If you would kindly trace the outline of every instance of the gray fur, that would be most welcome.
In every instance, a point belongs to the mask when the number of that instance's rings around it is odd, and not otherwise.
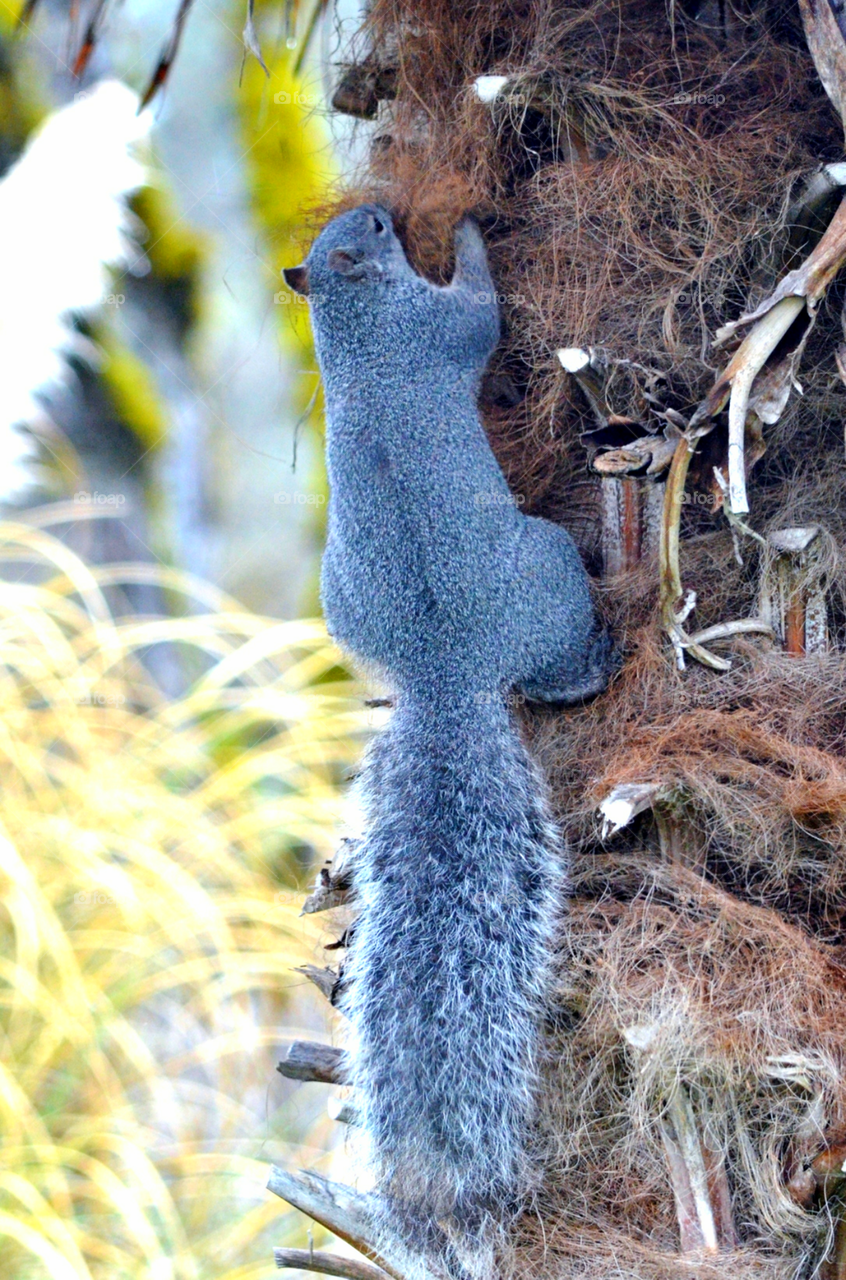
[[[382,1229],[395,1257],[398,1246],[408,1251],[407,1269],[435,1267],[454,1275],[490,1276],[495,1231],[529,1186],[525,1149],[532,1122],[539,1035],[554,923],[563,892],[561,852],[539,778],[505,710],[507,690],[516,687],[532,698],[573,702],[604,688],[611,665],[609,641],[596,624],[583,564],[566,530],[520,512],[489,446],[475,406],[481,376],[499,337],[498,309],[481,236],[469,220],[457,228],[455,277],[448,287],[433,286],[410,268],[386,210],[369,204],[333,220],[315,241],[305,264],[317,352],[325,388],[330,504],[321,593],[329,631],[353,656],[384,671],[398,692],[390,728],[371,746],[361,780],[366,822],[353,873],[362,910],[348,960],[345,1005],[353,1029],[350,1066],[373,1168],[386,1204]],[[306,274],[300,267],[287,278],[303,288]]]

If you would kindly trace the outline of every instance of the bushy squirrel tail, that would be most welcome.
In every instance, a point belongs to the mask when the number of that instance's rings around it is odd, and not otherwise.
[[[345,1008],[353,1028],[349,1070],[367,1149],[367,1163],[376,1176],[384,1207],[383,1239],[400,1243],[409,1275],[414,1254],[433,1256],[447,1274],[490,1277],[496,1227],[516,1209],[528,1185],[525,1154],[535,1099],[539,1032],[563,877],[557,835],[548,816],[543,786],[508,716],[501,693],[462,696],[402,694],[387,731],[374,742],[359,782],[365,813],[365,836],[355,856],[354,880],[360,910],[345,971]]]

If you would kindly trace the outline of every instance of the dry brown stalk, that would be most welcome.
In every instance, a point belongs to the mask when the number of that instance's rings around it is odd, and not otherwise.
[[[686,633],[682,625],[696,605],[696,592],[689,591],[679,607],[683,592],[679,559],[679,533],[685,484],[697,438],[685,434],[680,438],[676,448],[667,481],[662,521],[659,559],[661,612],[664,628],[674,648],[679,669],[684,670],[686,652],[714,670],[727,671],[731,668],[731,661],[714,655]]]
[[[286,1056],[277,1066],[279,1073],[289,1079],[335,1084],[343,1083],[345,1055],[342,1050],[321,1043],[296,1041],[289,1046]]]
[[[267,1186],[270,1191],[305,1213],[363,1254],[395,1280],[404,1280],[401,1270],[378,1252],[371,1242],[373,1233],[370,1209],[367,1197],[341,1184],[332,1182],[311,1171],[301,1170],[297,1175],[272,1165]]]
[[[324,1252],[297,1249],[277,1248],[273,1250],[277,1268],[296,1268],[334,1276],[342,1277],[346,1280],[387,1280],[388,1273],[381,1268],[359,1260],[342,1257]]]

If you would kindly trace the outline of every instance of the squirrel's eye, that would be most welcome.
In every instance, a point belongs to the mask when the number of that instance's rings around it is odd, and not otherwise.
[[[385,225],[379,218],[374,216],[373,219],[374,228],[377,234],[383,233],[386,229]]]

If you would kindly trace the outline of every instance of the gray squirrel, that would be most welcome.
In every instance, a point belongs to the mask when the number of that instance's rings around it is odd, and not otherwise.
[[[309,298],[317,355],[325,391],[330,498],[320,591],[329,632],[354,658],[384,674],[397,694],[389,727],[371,744],[359,779],[365,831],[353,854],[352,879],[360,912],[345,969],[344,1009],[352,1027],[348,1073],[379,1192],[379,1239],[407,1275],[491,1276],[497,1233],[531,1187],[527,1143],[532,1125],[549,962],[564,891],[563,851],[546,802],[544,785],[508,715],[510,690],[534,700],[574,703],[603,690],[614,664],[611,643],[596,622],[585,568],[566,530],[520,512],[487,440],[476,406],[481,377],[501,333],[498,308],[481,233],[469,218],[455,232],[455,278],[440,288],[413,271],[384,207],[368,204],[338,216],[321,231],[302,266],[284,271],[289,286]]]

